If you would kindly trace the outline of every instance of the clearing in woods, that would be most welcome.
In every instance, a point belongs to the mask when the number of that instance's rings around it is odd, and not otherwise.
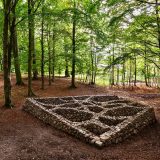
[[[78,83],[76,89],[68,89],[70,82],[68,79],[63,78],[59,79],[57,78],[54,84],[50,87],[46,85],[44,91],[40,90],[41,80],[33,81],[33,85],[34,91],[38,97],[67,96],[94,95],[105,94],[109,94],[127,97],[137,101],[143,101],[148,104],[153,106],[155,110],[157,121],[154,125],[146,128],[137,135],[130,138],[119,144],[106,147],[100,150],[92,146],[88,145],[69,135],[50,126],[45,124],[41,121],[26,112],[22,111],[22,106],[25,102],[27,90],[27,85],[19,87],[14,85],[16,77],[12,76],[12,89],[13,100],[16,107],[12,109],[5,109],[2,107],[3,101],[3,86],[2,77],[0,77],[0,123],[0,156],[2,160],[15,160],[19,159],[28,160],[32,159],[41,160],[70,160],[74,159],[81,160],[146,160],[159,160],[160,154],[160,109],[159,105],[160,101],[160,96],[157,89],[138,87],[131,89],[133,90],[127,89],[108,88],[95,86],[91,86],[84,84]],[[24,79],[25,84],[27,84],[27,79]]]

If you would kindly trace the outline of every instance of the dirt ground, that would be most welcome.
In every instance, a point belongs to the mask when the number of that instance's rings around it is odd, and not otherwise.
[[[53,96],[86,95],[103,94],[111,94],[129,97],[139,101],[144,101],[149,104],[153,106],[155,109],[157,119],[157,123],[152,126],[148,127],[142,131],[137,136],[133,136],[126,140],[122,143],[99,149],[84,143],[73,137],[55,129],[48,125],[35,118],[31,115],[22,111],[22,105],[24,104],[27,93],[27,85],[18,87],[14,85],[15,83],[15,79],[16,78],[12,77],[13,84],[12,85],[12,89],[13,101],[16,106],[12,109],[6,109],[2,107],[3,103],[3,85],[2,78],[0,75],[0,160],[69,160],[160,160],[160,94],[158,94],[159,90],[155,89],[140,87],[142,88],[122,89],[90,86],[85,84],[78,83],[76,89],[69,89],[70,81],[64,78],[58,79],[51,85],[53,86],[48,86],[48,80],[46,83],[45,89],[43,92],[40,88],[40,80],[34,81],[33,82],[34,93],[39,97]],[[24,82],[27,84],[27,80],[25,78]]]

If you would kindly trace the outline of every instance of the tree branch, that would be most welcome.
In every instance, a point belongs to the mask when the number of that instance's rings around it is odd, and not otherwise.
[[[145,3],[153,5],[157,5],[155,4],[160,5],[160,3],[149,2],[144,0],[137,0],[138,2]]]

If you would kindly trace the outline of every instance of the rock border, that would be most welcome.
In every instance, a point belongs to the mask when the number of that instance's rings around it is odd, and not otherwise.
[[[83,141],[94,145],[95,146],[100,147],[107,146],[111,144],[121,142],[130,136],[137,133],[147,126],[153,124],[156,120],[155,116],[154,109],[150,106],[127,99],[116,96],[108,95],[89,95],[85,96],[74,96],[58,97],[36,98],[27,98],[23,106],[23,110],[29,113],[54,127],[78,138]]]

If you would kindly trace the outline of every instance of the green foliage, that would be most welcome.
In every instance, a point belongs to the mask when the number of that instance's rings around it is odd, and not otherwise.
[[[45,63],[45,74],[48,75],[48,67],[49,63],[48,56],[49,49],[47,39],[50,32],[51,53],[55,52],[55,63],[54,65],[56,74],[64,74],[66,67],[66,59],[68,64],[70,73],[71,71],[72,49],[72,24],[74,11],[76,14],[76,73],[86,75],[89,69],[90,72],[92,67],[91,51],[95,57],[94,62],[94,70],[98,74],[98,77],[105,77],[110,78],[112,68],[116,73],[119,65],[120,78],[124,71],[124,65],[126,65],[126,73],[129,78],[130,64],[132,68],[132,74],[134,74],[133,65],[136,55],[137,61],[137,71],[141,77],[146,74],[148,78],[153,77],[153,73],[146,73],[146,69],[144,63],[146,63],[146,66],[152,68],[156,67],[156,77],[159,73],[160,48],[158,42],[159,32],[157,18],[155,6],[144,3],[141,3],[135,0],[110,0],[106,1],[98,0],[76,0],[76,7],[74,8],[74,1],[68,0],[45,0],[43,4],[44,10],[42,14],[42,1],[38,0],[35,5],[36,11],[32,13],[35,15],[35,32],[36,64],[39,74],[41,69],[40,65],[41,63],[41,26],[42,16],[44,16],[44,41]],[[22,72],[27,72],[28,40],[28,14],[27,1],[19,0],[16,9],[16,21],[17,25],[19,56]],[[2,3],[0,3],[0,37],[2,37],[3,15]],[[2,39],[0,39],[0,61],[2,58]],[[93,43],[91,46],[91,37],[93,39]],[[14,71],[14,65],[12,62],[12,67]],[[103,75],[104,73],[108,75]],[[114,77],[116,77],[115,73]]]

